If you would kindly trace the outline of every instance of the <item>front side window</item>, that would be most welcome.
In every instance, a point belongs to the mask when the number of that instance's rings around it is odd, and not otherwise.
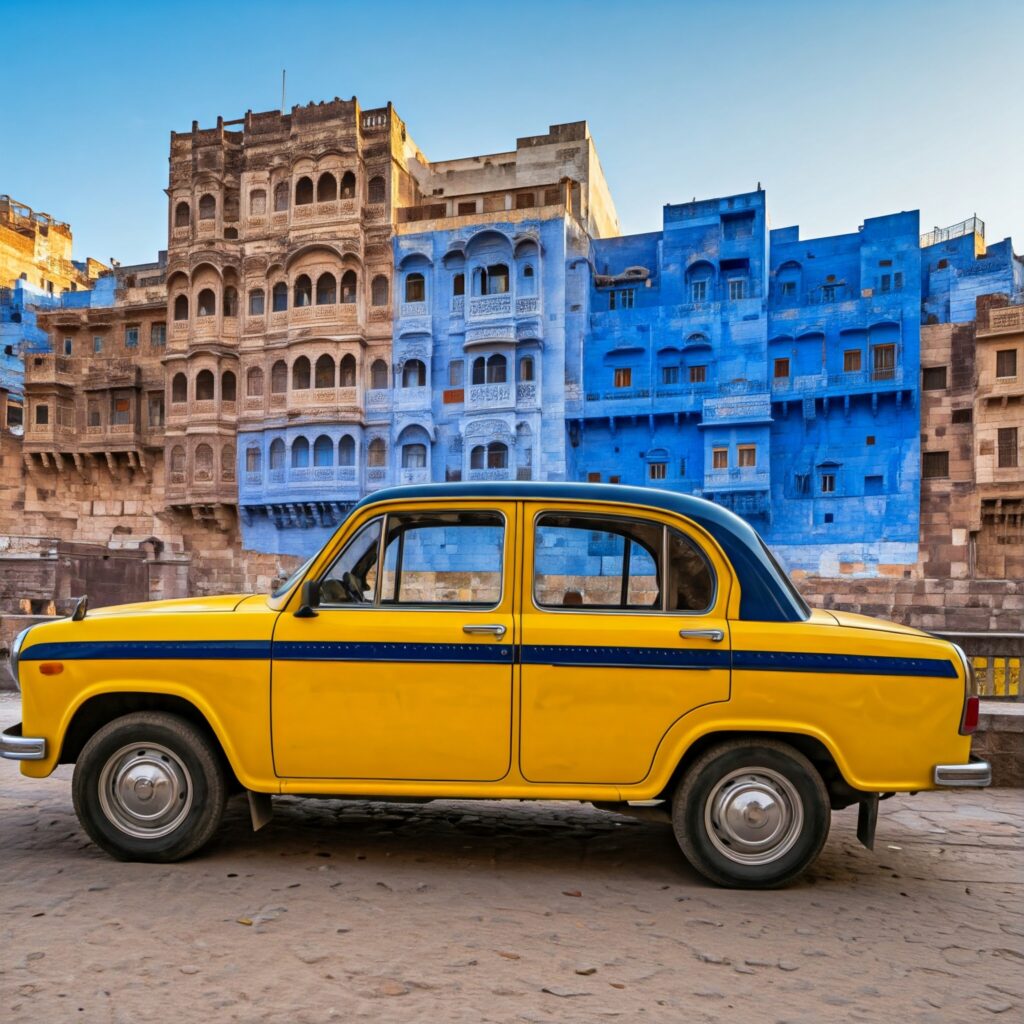
[[[321,581],[321,605],[416,606],[490,607],[501,601],[505,527],[502,515],[490,511],[397,513],[373,520],[362,527],[347,545]],[[379,572],[382,531],[384,535],[383,552],[383,572]]]
[[[710,565],[694,543],[678,530],[659,523],[620,517],[565,513],[543,513],[536,521],[534,541],[534,598],[538,607],[590,611],[700,612],[709,609],[713,601],[714,585]]]

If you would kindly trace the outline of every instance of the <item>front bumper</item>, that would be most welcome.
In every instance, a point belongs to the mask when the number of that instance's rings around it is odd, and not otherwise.
[[[0,733],[0,758],[12,760],[44,760],[46,756],[46,742],[45,738],[26,737],[22,735],[22,725],[19,723]]]
[[[992,779],[991,764],[971,754],[968,764],[948,765],[936,765],[933,772],[933,779],[936,786],[944,787],[966,787],[983,788],[991,785]]]

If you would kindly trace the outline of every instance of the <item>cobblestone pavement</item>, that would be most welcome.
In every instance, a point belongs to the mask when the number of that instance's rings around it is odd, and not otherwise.
[[[855,810],[838,813],[823,856],[811,874],[787,891],[760,893],[721,890],[703,883],[681,858],[668,827],[607,814],[581,804],[435,802],[424,805],[369,804],[334,800],[279,799],[273,824],[253,835],[243,800],[233,801],[221,836],[208,854],[167,867],[116,863],[87,842],[72,813],[68,767],[44,782],[23,779],[14,764],[0,763],[0,1019],[7,1021],[395,1022],[590,1021],[893,1022],[1022,1021],[1024,1006],[1024,791],[918,795],[883,802],[874,854],[855,843]],[[20,717],[16,697],[0,694],[0,721],[5,726]]]

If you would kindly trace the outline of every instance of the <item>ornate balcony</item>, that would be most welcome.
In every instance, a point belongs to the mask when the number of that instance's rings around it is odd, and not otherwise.
[[[425,317],[429,315],[429,305],[425,302],[401,302],[399,309],[399,313],[400,317],[404,318]]]
[[[392,393],[391,389],[385,388],[380,389],[371,389],[365,392],[365,408],[368,416],[388,413],[391,409],[392,405]]]
[[[421,387],[411,387],[399,388],[394,391],[394,408],[399,411],[411,412],[416,411],[429,411],[431,407],[431,389],[427,386]]]
[[[514,470],[509,467],[499,468],[469,469],[468,473],[468,480],[473,481],[506,481],[514,479]]]
[[[516,388],[516,405],[520,407],[534,407],[538,405],[540,400],[540,392],[538,383],[534,381],[526,381],[517,383]]]
[[[408,469],[404,468],[398,471],[398,479],[400,484],[421,484],[430,482],[430,470],[424,467]]]
[[[540,300],[539,296],[522,296],[516,298],[515,307],[516,316],[522,316],[531,315],[535,316],[540,314]]]
[[[469,301],[469,317],[473,319],[481,317],[504,316],[510,315],[512,311],[512,295],[506,294],[473,297]]]
[[[732,467],[727,469],[713,470],[705,474],[704,481],[704,491],[714,493],[725,490],[763,490],[768,488],[770,484],[770,475],[768,471],[759,469],[755,467]]]
[[[466,405],[467,411],[510,409],[515,405],[514,397],[515,391],[514,385],[510,383],[476,384],[468,389]]]

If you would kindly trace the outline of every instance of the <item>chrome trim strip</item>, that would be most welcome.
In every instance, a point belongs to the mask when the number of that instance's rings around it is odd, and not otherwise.
[[[46,756],[46,742],[44,738],[26,737],[21,735],[22,725],[19,723],[0,733],[0,758],[11,760],[44,760]]]
[[[933,779],[936,786],[947,787],[970,787],[981,788],[990,786],[992,781],[991,764],[972,755],[969,764],[949,765],[936,765],[933,772]]]

